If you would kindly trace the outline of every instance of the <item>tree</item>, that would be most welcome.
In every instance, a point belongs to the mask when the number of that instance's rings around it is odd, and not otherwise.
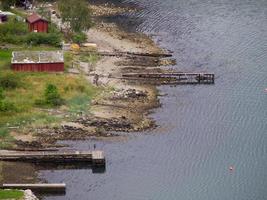
[[[92,23],[91,18],[91,14],[86,0],[59,0],[58,8],[60,10],[63,23],[65,23],[69,24],[69,28],[71,32],[77,32],[77,33],[88,30],[91,27]]]

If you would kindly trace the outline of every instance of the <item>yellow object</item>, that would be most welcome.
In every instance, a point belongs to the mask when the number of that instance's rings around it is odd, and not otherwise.
[[[79,51],[80,50],[80,46],[77,44],[71,44],[71,50],[75,51]]]

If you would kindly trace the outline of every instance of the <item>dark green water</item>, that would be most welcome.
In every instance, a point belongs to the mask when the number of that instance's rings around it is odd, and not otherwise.
[[[161,87],[160,91],[169,95],[161,98],[162,107],[156,110],[152,116],[157,120],[160,127],[152,132],[134,134],[129,140],[122,142],[97,142],[97,147],[105,150],[108,161],[106,174],[94,174],[89,169],[71,170],[42,171],[42,176],[51,182],[66,182],[68,187],[66,196],[49,197],[45,199],[74,199],[85,200],[90,199],[115,200],[267,200],[267,94],[265,90],[267,83],[267,0],[188,0],[140,0],[135,2],[145,9],[136,16],[142,22],[136,29],[155,36],[154,38],[161,46],[173,51],[177,62],[176,70],[214,72],[217,78],[215,86],[195,86]],[[69,142],[74,147],[80,149],[87,149],[90,142]],[[228,166],[233,166],[234,170],[230,171]]]

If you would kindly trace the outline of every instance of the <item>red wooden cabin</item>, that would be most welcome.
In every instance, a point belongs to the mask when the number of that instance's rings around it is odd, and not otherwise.
[[[35,13],[34,13],[28,17],[27,18],[26,20],[28,24],[29,30],[31,32],[42,32],[47,33],[48,31],[48,21],[37,14]]]

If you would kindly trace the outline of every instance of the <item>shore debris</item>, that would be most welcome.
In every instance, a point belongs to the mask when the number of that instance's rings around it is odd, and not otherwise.
[[[118,99],[127,99],[131,98],[135,99],[146,98],[148,95],[146,91],[144,91],[133,89],[129,89],[125,90],[117,90],[113,92],[112,92],[110,100],[111,99],[115,100]]]

